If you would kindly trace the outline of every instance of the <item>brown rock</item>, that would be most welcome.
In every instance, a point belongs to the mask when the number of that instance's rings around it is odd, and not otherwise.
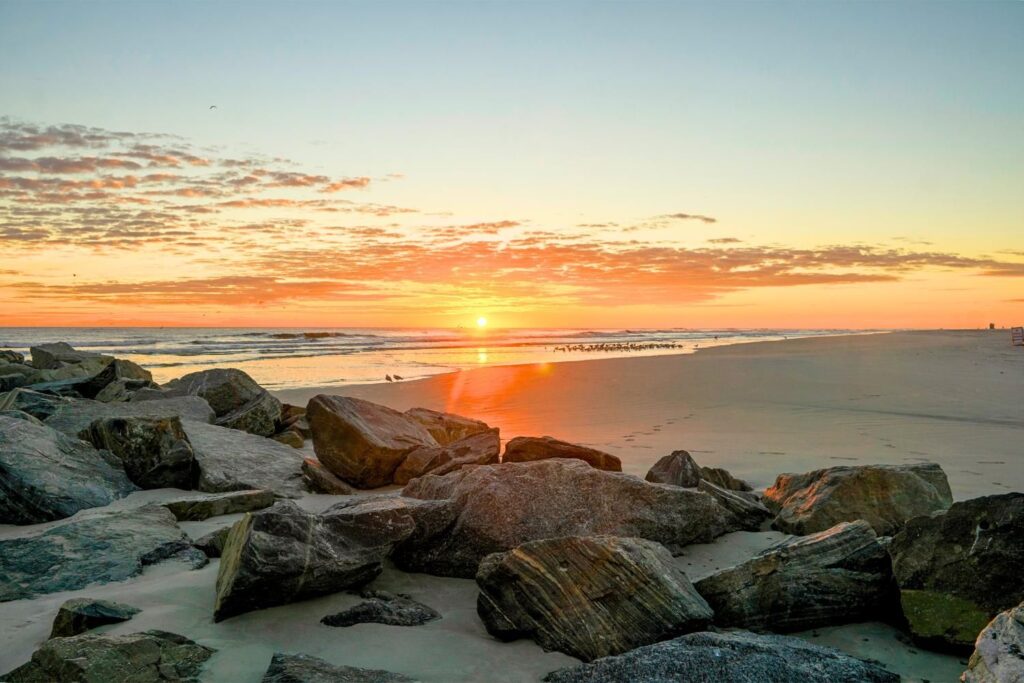
[[[498,464],[500,448],[499,430],[495,428],[473,434],[444,446],[433,447],[425,446],[412,450],[394,473],[394,483],[404,485],[413,479],[428,473],[444,474],[468,465]]]
[[[549,436],[542,437],[517,437],[508,442],[502,460],[504,462],[530,462],[555,458],[573,459],[582,460],[596,469],[614,472],[622,472],[621,462],[617,457],[592,448],[569,443],[555,439]]]
[[[648,482],[667,484],[683,487],[696,487],[701,479],[701,469],[693,459],[689,452],[682,450],[678,450],[660,459],[647,473],[645,478]]]
[[[311,458],[305,458],[302,464],[302,470],[308,489],[315,493],[335,495],[350,495],[356,493],[355,489],[325,468],[318,460]]]
[[[405,414],[423,425],[435,440],[442,446],[465,438],[472,435],[489,430],[489,426],[484,422],[449,413],[440,412],[423,408],[414,408],[405,412]]]

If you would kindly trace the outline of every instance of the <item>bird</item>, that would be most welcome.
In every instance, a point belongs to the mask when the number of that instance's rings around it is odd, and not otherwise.
[[[391,375],[387,373],[386,377],[386,381],[389,382],[393,382],[393,379]]]
[[[401,380],[405,379],[403,377],[396,374],[394,377],[395,380]]]
[[[217,106],[215,105],[211,105],[209,108],[210,110],[217,109]]]

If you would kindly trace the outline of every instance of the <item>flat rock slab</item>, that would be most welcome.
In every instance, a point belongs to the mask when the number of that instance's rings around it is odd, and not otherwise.
[[[405,415],[415,420],[424,426],[438,444],[445,445],[491,429],[486,423],[454,414],[436,411],[424,408],[413,408],[406,411]]]
[[[979,635],[975,644],[975,649],[969,660],[968,667],[960,680],[964,683],[1003,683],[1024,681],[1024,604],[997,615],[993,620]]]
[[[142,572],[145,566],[173,557],[181,557],[200,567],[207,562],[205,556],[193,547],[168,510],[160,505],[147,505],[136,509],[115,511],[97,510],[83,512],[70,519],[61,521],[42,531],[28,533],[22,536],[0,540],[0,602],[22,599],[42,594],[79,589],[90,585],[124,580]]]
[[[622,467],[620,459],[610,454],[591,448],[558,440],[549,436],[542,437],[516,437],[508,442],[502,458],[502,462],[530,462],[554,458],[564,458],[580,460],[597,469],[615,472],[622,472]]]
[[[244,432],[201,422],[185,421],[184,426],[200,469],[198,489],[207,492],[221,492],[256,489],[269,489],[282,496],[297,497],[306,492],[302,470],[303,457],[294,449],[269,439]]]
[[[301,467],[305,485],[311,492],[334,495],[350,495],[356,493],[355,489],[328,470],[316,458],[304,458]]]
[[[322,624],[334,627],[347,627],[365,623],[375,623],[398,626],[418,626],[441,618],[441,614],[432,608],[414,600],[410,596],[402,594],[393,594],[381,591],[368,591],[361,594],[366,600],[352,607],[321,619]]]
[[[501,450],[499,430],[495,428],[476,432],[463,438],[441,446],[424,446],[415,449],[408,454],[394,473],[393,479],[396,484],[406,484],[413,479],[428,473],[442,475],[470,465],[498,464]]]
[[[269,507],[275,503],[275,492],[268,490],[246,490],[207,495],[197,494],[159,503],[168,509],[178,521],[201,521],[212,517],[253,511]]]
[[[177,417],[186,420],[209,423],[214,419],[213,411],[203,399],[195,396],[187,396],[148,401],[120,403],[106,403],[89,400],[79,400],[59,405],[50,417],[44,420],[47,425],[70,436],[75,437],[97,420],[108,418],[144,417],[149,418],[170,418]]]
[[[697,488],[713,497],[733,518],[740,528],[750,531],[758,531],[771,516],[771,512],[762,504],[756,495],[742,491],[723,488],[702,478],[698,483]]]
[[[140,612],[138,608],[111,601],[87,598],[75,598],[64,602],[59,609],[53,623],[50,638],[74,636],[104,625],[127,621]]]
[[[543,678],[548,683],[661,683],[692,682],[766,683],[899,683],[900,677],[875,664],[854,658],[834,649],[818,646],[797,638],[777,635],[759,635],[742,631],[723,633],[700,632],[636,649],[618,656],[608,657],[577,667],[558,670]]]
[[[51,416],[61,407],[72,403],[71,399],[56,396],[35,391],[25,388],[16,388],[0,396],[0,410],[16,410],[24,412],[40,420],[46,420]]]
[[[303,654],[295,654],[275,653],[272,659],[270,665],[263,678],[261,683],[417,683],[415,679],[391,672],[331,664],[321,659]]]

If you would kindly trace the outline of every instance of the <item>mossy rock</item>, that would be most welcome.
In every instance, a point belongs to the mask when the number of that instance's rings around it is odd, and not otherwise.
[[[901,605],[912,635],[921,642],[930,646],[957,652],[970,652],[978,635],[986,626],[992,618],[991,614],[971,601],[950,595],[932,591],[903,589],[901,593]]]

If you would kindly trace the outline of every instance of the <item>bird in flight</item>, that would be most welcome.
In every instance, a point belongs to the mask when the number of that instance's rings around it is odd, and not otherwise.
[[[215,105],[211,105],[209,108],[210,110],[217,109],[217,106]]]

